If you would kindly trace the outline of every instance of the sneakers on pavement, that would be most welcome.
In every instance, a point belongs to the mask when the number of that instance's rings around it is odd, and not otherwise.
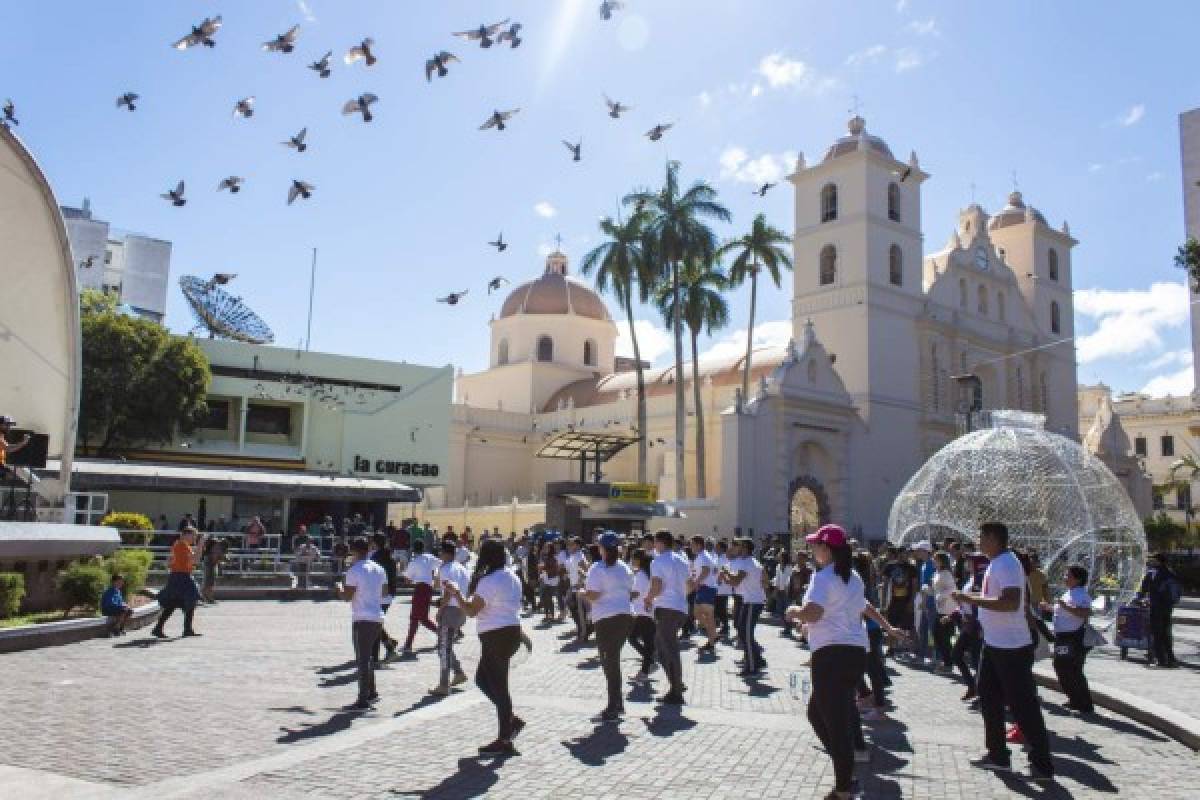
[[[986,754],[971,761],[970,765],[976,768],[996,772],[1011,772],[1011,764],[1006,761],[993,760],[992,756]]]

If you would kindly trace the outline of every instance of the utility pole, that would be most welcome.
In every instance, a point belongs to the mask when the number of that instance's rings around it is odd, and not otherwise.
[[[315,275],[317,263],[317,248],[313,247],[310,277],[310,286],[307,328],[305,343],[305,351],[308,352],[311,346],[311,328],[313,309],[313,305],[315,286]]]

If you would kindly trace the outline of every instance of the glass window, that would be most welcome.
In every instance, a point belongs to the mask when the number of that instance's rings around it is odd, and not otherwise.
[[[291,431],[291,408],[284,406],[273,406],[254,404],[250,404],[247,415],[246,426],[246,431],[250,433],[290,435]]]
[[[836,250],[833,245],[827,245],[822,249],[820,257],[819,280],[820,285],[832,285],[836,280]]]
[[[1176,506],[1177,510],[1185,511],[1191,507],[1191,499],[1190,486],[1186,485],[1180,485],[1176,492]]]
[[[1059,334],[1061,330],[1060,310],[1057,301],[1052,301],[1050,309],[1051,323],[1051,329],[1052,333]]]
[[[1135,438],[1134,447],[1136,455],[1140,457],[1146,457],[1148,452],[1147,447],[1147,441],[1145,437],[1140,436]]]
[[[497,365],[504,365],[508,364],[509,358],[509,344],[507,339],[502,339],[499,344],[497,350]]]
[[[826,222],[836,220],[838,215],[838,201],[837,188],[835,184],[826,184],[821,191],[821,221]]]
[[[890,246],[889,255],[889,280],[892,285],[901,286],[903,282],[903,276],[902,253],[901,249],[898,245],[894,244]]]
[[[901,218],[900,211],[900,191],[898,185],[894,183],[889,183],[887,192],[888,214],[888,218],[893,221],[899,222]]]
[[[230,401],[209,399],[207,403],[207,413],[199,425],[200,428],[212,430],[229,430]]]
[[[977,294],[977,309],[980,314],[984,315],[988,315],[988,295],[986,286],[979,284]]]
[[[1164,457],[1173,457],[1175,453],[1174,446],[1174,440],[1172,435],[1163,435],[1160,440],[1161,454]]]
[[[1052,248],[1048,251],[1048,271],[1050,280],[1055,281],[1059,281],[1059,270],[1058,255],[1056,250]]]
[[[585,366],[594,366],[596,362],[595,345],[593,341],[587,340],[584,344],[583,357]]]
[[[552,339],[548,336],[542,336],[538,338],[537,347],[537,359],[541,362],[552,362],[554,357],[553,351],[554,349]]]
[[[959,305],[961,309],[966,309],[968,302],[967,284],[965,278],[960,278],[959,283]]]

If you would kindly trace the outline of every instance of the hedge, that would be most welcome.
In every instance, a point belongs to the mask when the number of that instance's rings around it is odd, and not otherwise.
[[[153,559],[152,553],[147,550],[118,550],[108,557],[105,562],[105,566],[109,575],[121,574],[125,580],[124,594],[127,600],[142,590],[145,586],[149,569]]]
[[[65,595],[67,612],[76,607],[97,608],[104,590],[110,585],[111,572],[105,565],[91,562],[76,562],[58,574],[57,587]]]
[[[19,573],[0,573],[0,618],[9,618],[15,616],[18,612],[22,601],[25,595],[25,589],[24,576]]]

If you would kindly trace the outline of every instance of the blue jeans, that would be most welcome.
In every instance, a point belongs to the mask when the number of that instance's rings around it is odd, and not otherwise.
[[[917,634],[916,647],[915,651],[918,658],[924,659],[930,652],[930,637],[937,622],[936,603],[935,596],[922,597],[922,611],[921,620]]]

